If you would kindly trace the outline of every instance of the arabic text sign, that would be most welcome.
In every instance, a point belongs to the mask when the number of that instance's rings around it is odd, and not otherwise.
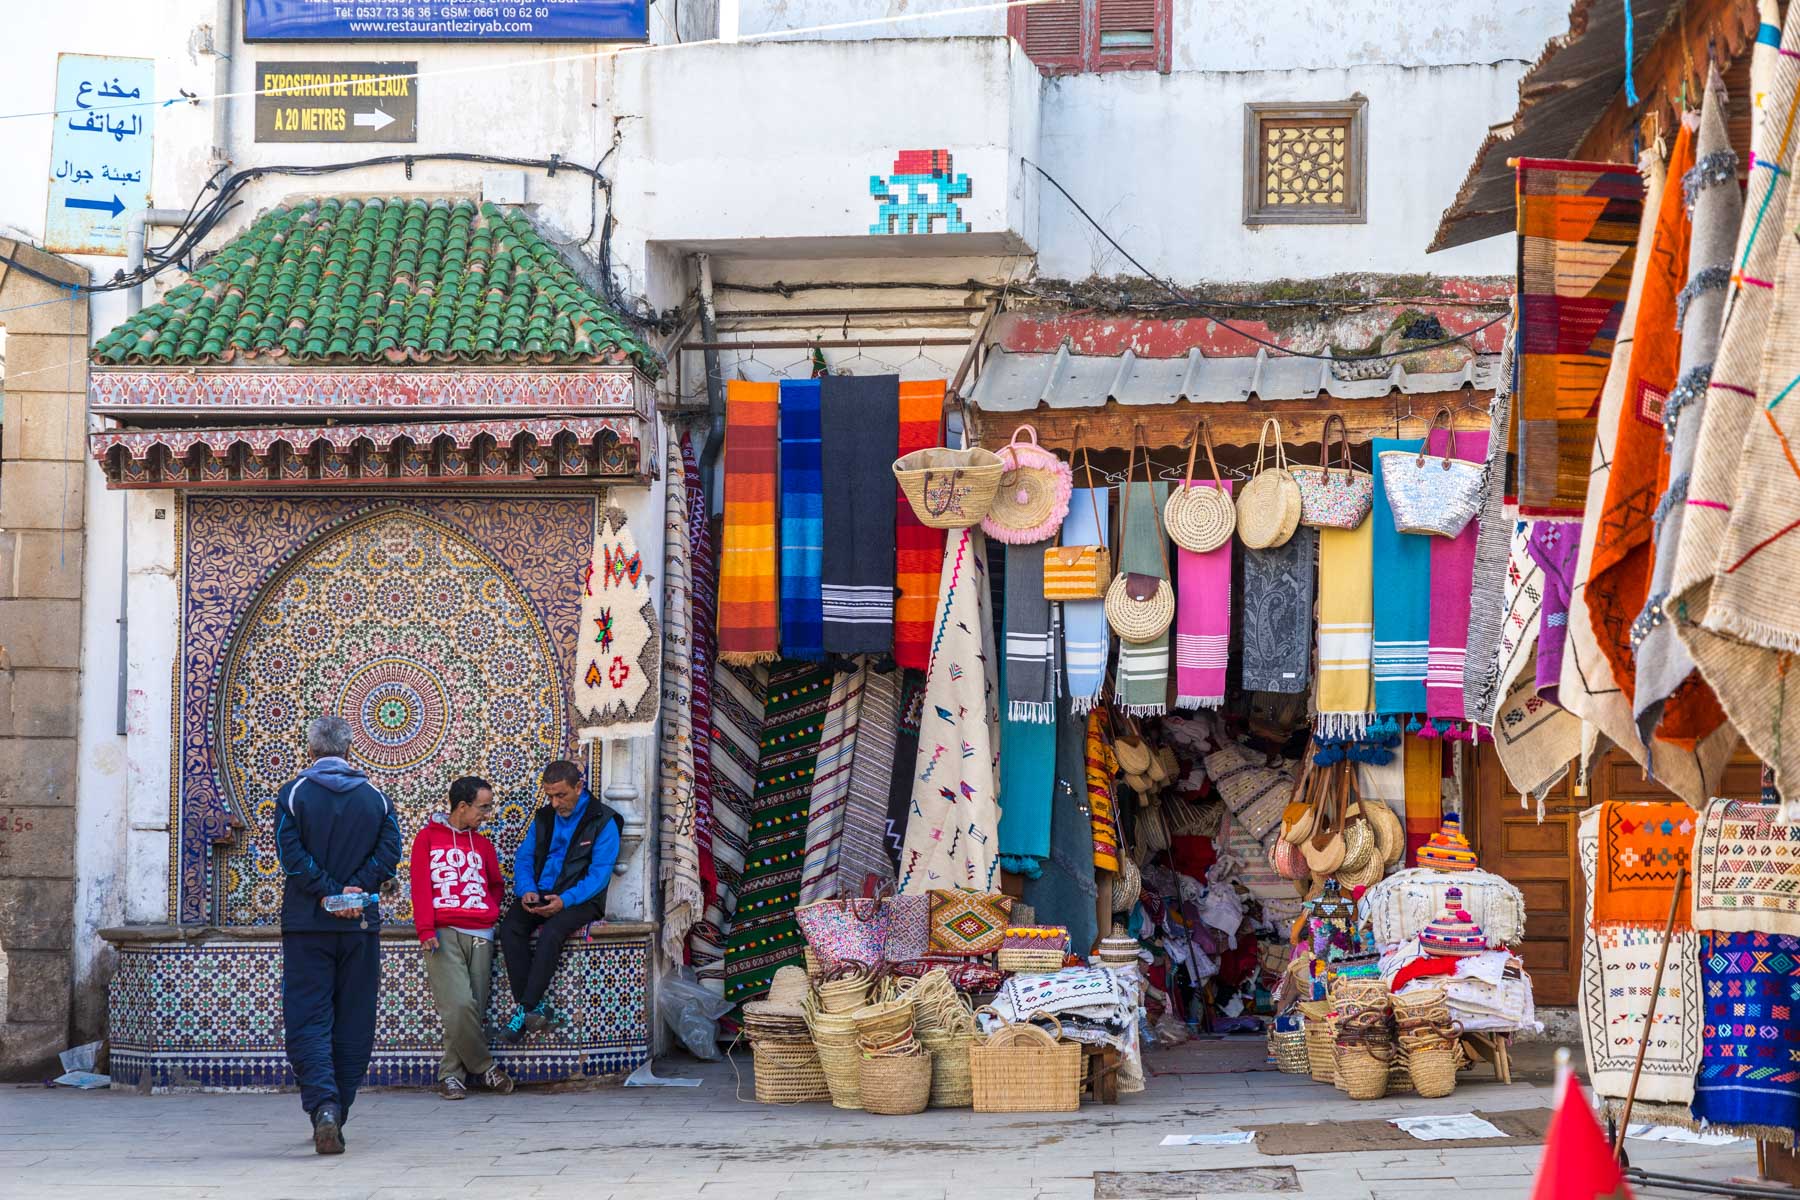
[[[255,140],[259,142],[415,142],[417,138],[417,91],[417,62],[291,62],[258,62],[256,71]]]
[[[53,252],[124,256],[126,214],[149,207],[153,142],[154,60],[67,54],[59,55],[46,222],[46,246]]]
[[[359,0],[245,0],[245,41],[430,41],[485,40],[606,42],[647,40],[648,0],[402,0],[374,3]]]

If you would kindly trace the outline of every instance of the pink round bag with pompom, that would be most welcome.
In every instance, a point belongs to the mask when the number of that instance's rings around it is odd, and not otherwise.
[[[1072,468],[1038,443],[1036,429],[1027,423],[1016,428],[1011,441],[996,452],[1005,469],[998,490],[981,526],[987,535],[1003,543],[1023,545],[1045,542],[1058,533],[1067,514],[1072,490]]]

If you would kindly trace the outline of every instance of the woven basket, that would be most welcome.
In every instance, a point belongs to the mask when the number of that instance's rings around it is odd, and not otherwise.
[[[1460,1057],[1455,1041],[1431,1035],[1412,1042],[1402,1039],[1403,1056],[1408,1065],[1412,1086],[1422,1098],[1442,1098],[1452,1094],[1456,1086]]]
[[[1279,421],[1270,417],[1265,423],[1259,441],[1254,477],[1238,491],[1236,502],[1236,527],[1239,538],[1247,548],[1266,549],[1284,545],[1298,528],[1302,504],[1299,486],[1288,468]],[[1266,469],[1263,464],[1267,438],[1272,427],[1275,438],[1273,464]]]
[[[936,1034],[923,1036],[920,1041],[932,1059],[931,1086],[929,1108],[968,1108],[974,1103],[969,1051],[975,1039],[971,1034]]]
[[[1062,949],[1003,948],[997,952],[996,964],[1002,972],[1025,973],[1054,973],[1062,969],[1066,956]]]
[[[866,1005],[871,982],[867,975],[858,973],[822,983],[818,989],[822,1010],[829,1013],[851,1013]]]
[[[893,465],[893,472],[918,521],[930,528],[961,529],[978,524],[989,510],[1006,468],[995,452],[977,447],[961,450],[939,447],[918,450],[901,457]]]
[[[808,1014],[813,1040],[832,1105],[841,1109],[860,1110],[862,1106],[860,1091],[860,1070],[862,1054],[854,1024],[849,1014],[825,1012],[809,1001]]]
[[[1060,1042],[1060,1023],[1050,1018],[1057,1031],[1055,1036],[1032,1024],[1007,1024],[969,1049],[974,1111],[981,1112],[1062,1112],[1079,1110],[1084,1055],[1080,1044]]]
[[[1289,1031],[1277,1031],[1272,1026],[1268,1038],[1269,1049],[1279,1071],[1283,1073],[1303,1075],[1310,1073],[1310,1061],[1305,1028]]]
[[[1365,1046],[1337,1046],[1335,1053],[1336,1079],[1341,1082],[1352,1100],[1369,1100],[1382,1098],[1386,1093],[1391,1058],[1381,1056]]]
[[[1170,538],[1180,547],[1194,553],[1205,553],[1227,543],[1236,527],[1236,511],[1230,495],[1222,481],[1214,455],[1209,422],[1202,420],[1197,427],[1191,445],[1185,480],[1171,491],[1164,506],[1164,521]],[[1202,443],[1206,447],[1214,486],[1194,486],[1193,472],[1196,452]]]
[[[932,1087],[933,1069],[931,1056],[922,1052],[910,1055],[865,1058],[861,1065],[861,1092],[864,1110],[880,1115],[912,1115],[924,1111],[928,1103]]]
[[[910,997],[867,1004],[851,1014],[857,1035],[864,1043],[877,1044],[889,1043],[911,1033],[914,1025],[913,1003]]]
[[[1168,579],[1155,579],[1155,590],[1144,600],[1133,599],[1129,574],[1122,573],[1114,577],[1107,589],[1104,610],[1109,626],[1122,640],[1133,643],[1152,642],[1167,631],[1173,620],[1175,608],[1174,594]]]
[[[1395,1052],[1389,1067],[1386,1095],[1398,1095],[1414,1092],[1414,1087],[1407,1055],[1402,1052]]]
[[[768,1104],[789,1104],[822,1101],[831,1097],[819,1055],[812,1045],[777,1044],[755,1044],[752,1049],[755,1077],[755,1097],[758,1102]]]
[[[1336,1072],[1334,1053],[1334,1037],[1327,1015],[1330,1009],[1329,1001],[1302,1001],[1297,1005],[1303,1016],[1304,1038],[1311,1076],[1315,1081],[1330,1084],[1335,1082]]]

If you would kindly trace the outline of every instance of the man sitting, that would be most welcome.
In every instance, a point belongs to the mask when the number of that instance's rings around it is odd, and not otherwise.
[[[467,1077],[478,1079],[490,1090],[506,1095],[515,1085],[490,1053],[482,1024],[490,996],[494,936],[505,886],[496,849],[478,827],[493,814],[493,793],[487,781],[471,776],[456,779],[449,788],[447,813],[434,813],[417,834],[410,854],[410,879],[415,929],[426,954],[428,981],[444,1030],[444,1053],[438,1068],[438,1091],[445,1099],[456,1100],[468,1096]]]
[[[579,768],[572,762],[561,760],[550,763],[542,773],[542,786],[549,803],[536,812],[516,852],[514,867],[515,902],[501,922],[499,936],[510,986],[518,1007],[503,1030],[509,1042],[545,1028],[558,1016],[544,1000],[566,939],[575,929],[603,917],[605,895],[620,848],[621,817],[585,789]],[[531,941],[534,930],[537,935],[535,952]]]

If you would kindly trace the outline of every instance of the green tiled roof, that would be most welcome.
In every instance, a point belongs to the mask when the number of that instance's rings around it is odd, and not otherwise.
[[[102,364],[181,365],[252,363],[259,365],[554,364],[634,364],[654,375],[656,358],[615,312],[588,290],[524,215],[471,201],[377,198],[309,201],[272,210],[234,239],[165,299],[122,322],[96,344],[93,359]]]

